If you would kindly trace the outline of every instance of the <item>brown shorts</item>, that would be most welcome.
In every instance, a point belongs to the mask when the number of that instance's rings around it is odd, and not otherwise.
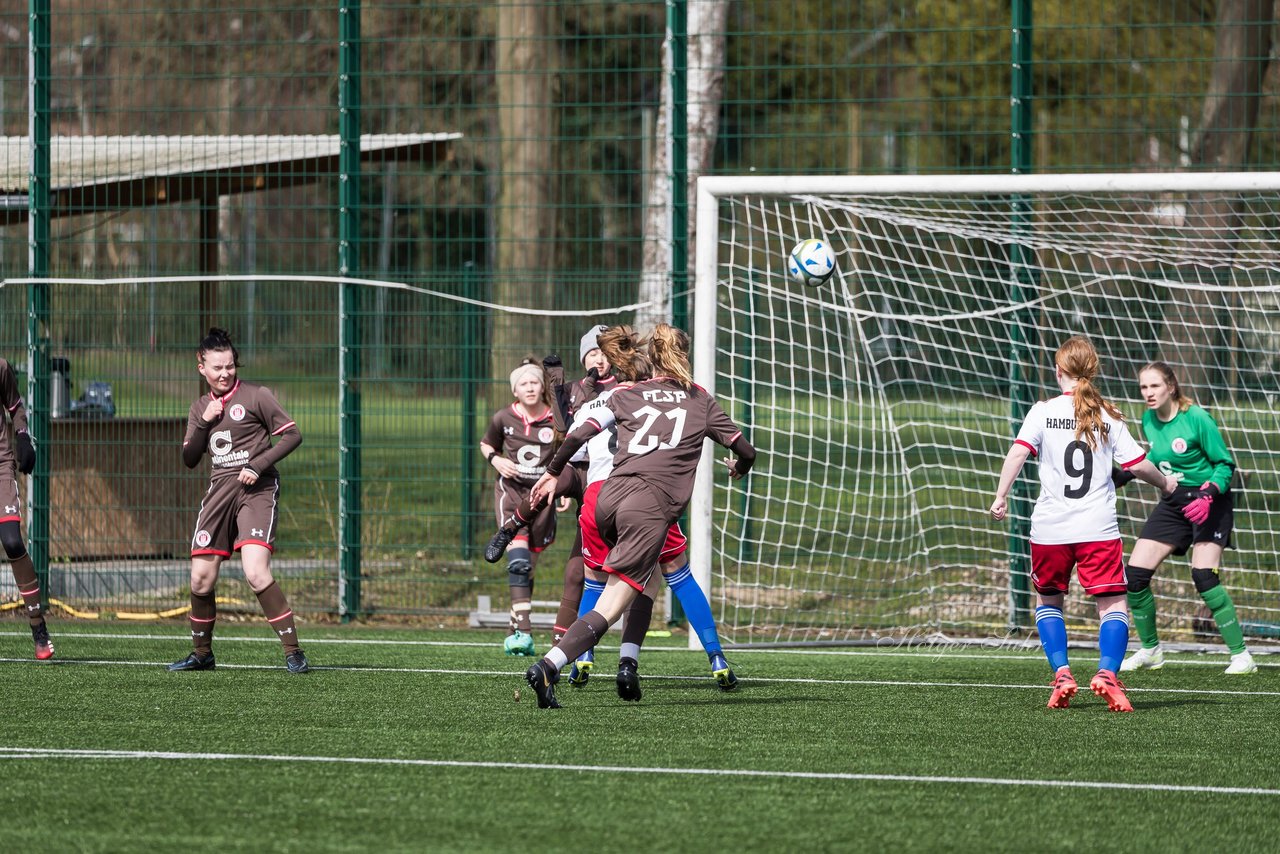
[[[0,522],[21,521],[22,510],[15,470],[11,467],[0,467]]]
[[[596,481],[587,487],[586,492],[581,501],[581,509],[579,519],[581,551],[584,562],[592,570],[602,570],[610,549],[603,539],[597,525],[596,508],[600,491],[607,481]],[[659,560],[665,562],[676,558],[687,550],[687,541],[677,521],[669,527],[660,554]]]
[[[213,479],[201,505],[191,545],[191,555],[216,555],[227,557],[246,544],[261,545],[273,551],[278,517],[279,479],[274,477],[261,477],[253,486],[244,486],[235,475]]]
[[[499,478],[495,481],[494,492],[497,526],[501,527],[529,494],[533,484],[526,485],[507,478]],[[537,553],[549,547],[555,541],[556,527],[556,513],[553,501],[539,509],[528,528],[530,548],[532,552]]]
[[[685,507],[673,503],[660,491],[649,486],[642,478],[630,476],[608,478],[597,499],[595,520],[602,539],[610,547],[602,570],[618,575],[628,584],[640,591],[644,589],[658,563],[670,528],[678,519]]]

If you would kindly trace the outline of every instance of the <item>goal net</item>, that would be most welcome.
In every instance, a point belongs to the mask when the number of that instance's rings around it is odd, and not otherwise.
[[[692,557],[730,640],[737,643],[1027,637],[1035,596],[1029,581],[1029,516],[1038,485],[1034,463],[1027,465],[1013,495],[1010,521],[997,524],[988,515],[1002,459],[1031,404],[1057,393],[1051,357],[1069,334],[1089,335],[1104,360],[1100,388],[1124,412],[1136,437],[1145,407],[1137,392],[1137,371],[1150,360],[1169,361],[1192,397],[1216,418],[1237,462],[1235,532],[1221,570],[1248,637],[1267,640],[1280,636],[1280,418],[1274,409],[1280,353],[1280,173],[1122,175],[703,178],[698,189],[694,339],[696,380],[714,391],[762,455],[749,478],[729,486],[722,466],[702,465],[690,517]],[[1220,645],[1220,639],[1191,582],[1188,557],[1171,557],[1152,582],[1164,642]],[[837,273],[816,289],[788,279],[785,260],[792,245],[808,237],[824,237],[836,252]],[[1158,494],[1140,481],[1121,490],[1117,504],[1127,553]],[[1068,628],[1075,641],[1097,638],[1094,605],[1074,586],[1067,603]]]

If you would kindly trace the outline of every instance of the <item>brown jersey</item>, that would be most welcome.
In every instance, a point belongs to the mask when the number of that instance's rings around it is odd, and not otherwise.
[[[15,432],[28,430],[27,417],[23,400],[19,393],[15,372],[7,360],[0,358],[0,404],[8,414]],[[0,429],[0,467],[16,466],[16,461],[13,440],[8,430]]]
[[[551,409],[547,408],[540,416],[528,418],[518,402],[495,412],[482,441],[519,466],[518,482],[532,486],[541,477],[556,448],[556,437]]]
[[[618,390],[605,402],[617,423],[617,449],[610,478],[638,476],[663,492],[676,504],[685,505],[691,497],[696,468],[701,458],[704,438],[708,437],[727,448],[741,435],[741,431],[723,410],[713,396],[697,385],[687,390],[670,377],[657,377]]]
[[[212,463],[211,480],[238,474],[244,467],[253,470],[261,478],[279,476],[274,464],[283,458],[301,443],[301,435],[295,423],[268,388],[239,380],[223,398],[222,415],[213,422],[205,422],[201,416],[214,395],[207,393],[195,401],[190,408],[187,429],[183,444],[183,458],[188,467],[195,467],[204,453],[209,453]]]
[[[593,381],[588,377],[575,381],[570,388],[568,397],[569,415],[569,421],[572,422],[573,417],[581,407],[588,403],[603,392],[617,387],[618,379],[610,374]]]

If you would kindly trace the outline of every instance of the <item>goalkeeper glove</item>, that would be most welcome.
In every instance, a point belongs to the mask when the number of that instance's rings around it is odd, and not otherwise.
[[[23,474],[30,474],[34,469],[36,461],[36,456],[34,447],[29,434],[25,429],[16,433],[16,444],[18,467],[19,472]]]
[[[1136,475],[1126,469],[1113,467],[1111,471],[1111,478],[1113,483],[1116,488],[1121,488],[1136,479]]]
[[[1194,498],[1182,508],[1183,516],[1194,524],[1202,524],[1208,519],[1214,496],[1218,494],[1218,487],[1210,482],[1206,482],[1201,487]]]

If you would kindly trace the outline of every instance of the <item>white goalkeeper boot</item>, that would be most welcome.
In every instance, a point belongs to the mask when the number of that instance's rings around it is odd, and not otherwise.
[[[1141,648],[1123,661],[1120,667],[1120,672],[1130,672],[1142,669],[1159,670],[1165,665],[1162,647],[1158,646],[1151,648]]]

